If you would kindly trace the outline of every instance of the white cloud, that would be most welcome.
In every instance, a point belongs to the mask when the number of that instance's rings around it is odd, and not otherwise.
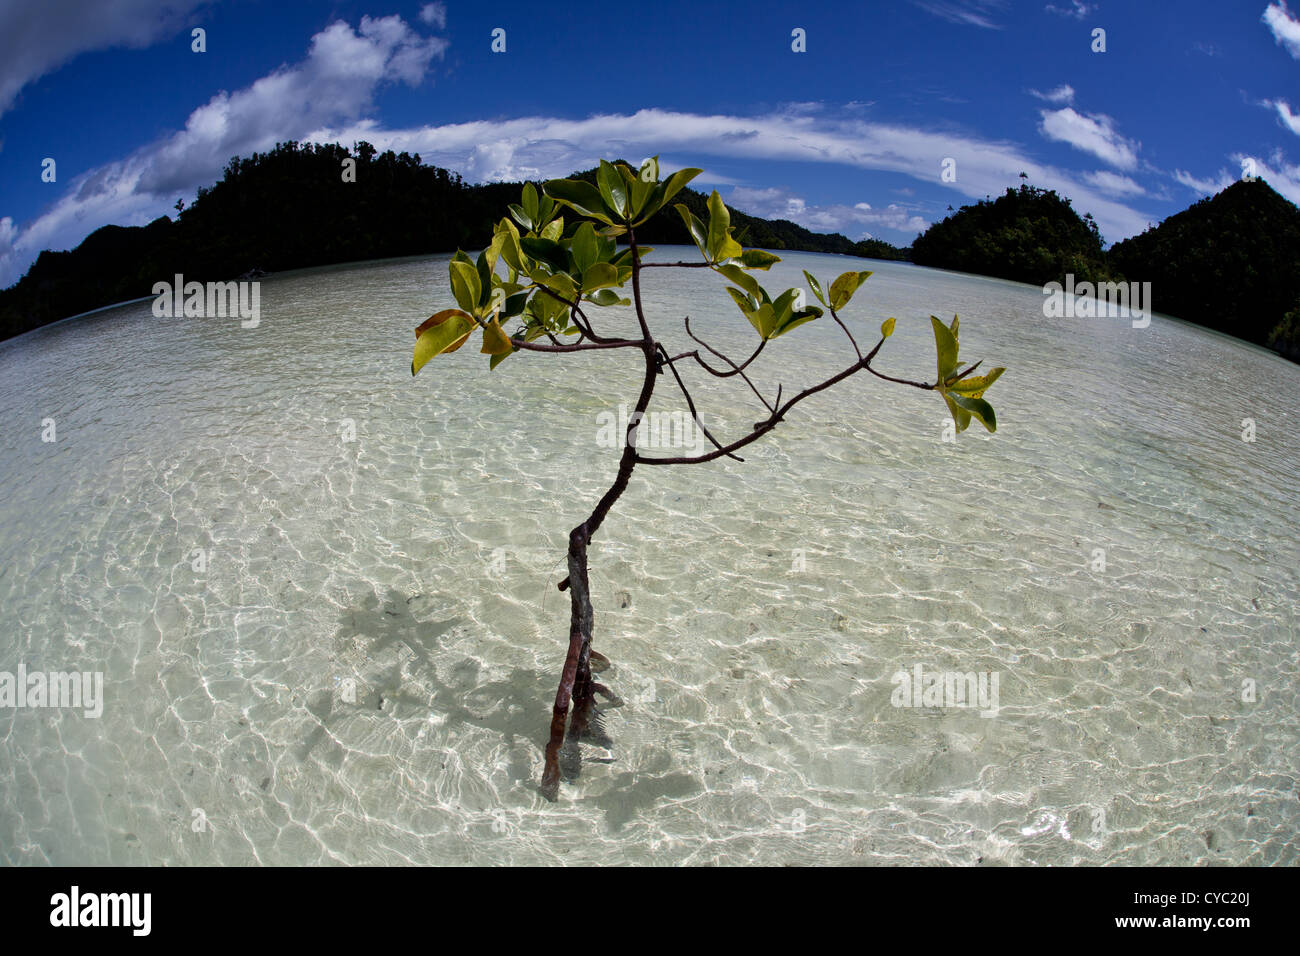
[[[785,189],[736,187],[727,198],[728,204],[737,210],[768,219],[787,219],[816,232],[839,232],[855,240],[872,236],[870,229],[888,229],[908,233],[919,233],[930,225],[927,220],[895,203],[879,210],[864,201],[855,204],[809,205],[806,200]]]
[[[1146,190],[1139,184],[1129,177],[1107,171],[1095,171],[1084,175],[1084,179],[1109,195],[1120,197],[1129,196],[1146,195]]]
[[[37,2],[7,2],[0,5],[0,115],[11,108],[19,92],[28,84],[53,71],[84,52],[115,47],[144,48],[188,26],[191,12],[208,0],[118,0],[88,3],[83,0],[41,0]]]
[[[1192,190],[1204,196],[1214,195],[1235,181],[1226,171],[1220,170],[1217,180],[1213,179],[1199,178],[1188,172],[1181,170],[1175,170],[1174,177],[1177,181]]]
[[[374,91],[388,83],[419,84],[433,57],[443,55],[448,41],[435,37],[421,37],[396,15],[377,19],[362,17],[358,31],[338,20],[314,36],[306,59],[282,68],[233,93],[222,92],[191,113],[184,129],[74,179],[60,199],[30,225],[6,248],[0,246],[0,287],[11,285],[42,248],[72,248],[92,230],[109,223],[142,224],[166,213],[178,196],[219,179],[228,158],[271,148],[277,141],[304,140],[325,123],[354,122],[371,107]]]
[[[1004,0],[911,0],[915,5],[937,16],[954,23],[977,26],[988,29],[1001,29],[1001,26],[991,19],[993,15],[1003,10],[1005,6]]]
[[[1084,18],[1096,9],[1095,5],[1091,5],[1077,0],[1069,0],[1069,6],[1059,6],[1049,3],[1045,8],[1045,12],[1053,13],[1062,16],[1080,20]]]
[[[1077,149],[1089,153],[1118,168],[1128,170],[1134,169],[1137,164],[1136,152],[1140,145],[1123,137],[1115,130],[1114,122],[1110,117],[1100,114],[1081,114],[1069,107],[1054,111],[1041,111],[1042,121],[1040,130],[1046,138],[1067,143]]]
[[[1260,20],[1269,27],[1277,43],[1285,47],[1293,58],[1300,59],[1300,21],[1292,16],[1284,0],[1268,5]]]
[[[444,2],[433,2],[423,5],[418,16],[423,22],[437,29],[444,29],[446,25],[446,18],[447,10]]]
[[[1296,135],[1300,135],[1300,113],[1293,113],[1288,102],[1279,99],[1272,101],[1265,101],[1265,104],[1274,107],[1277,112],[1282,123]]]
[[[1068,84],[1064,84],[1056,88],[1045,93],[1034,89],[1029,90],[1030,94],[1039,99],[1056,104],[1068,104],[1073,102],[1075,94],[1075,90]]]

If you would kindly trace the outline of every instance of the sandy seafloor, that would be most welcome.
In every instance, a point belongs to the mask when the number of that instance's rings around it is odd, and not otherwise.
[[[1002,427],[945,442],[939,396],[860,376],[804,404],[742,463],[640,470],[591,549],[597,647],[614,661],[602,678],[626,703],[602,714],[610,746],[584,745],[581,773],[551,805],[537,792],[541,753],[567,629],[568,597],[557,592],[566,535],[612,480],[617,452],[598,446],[598,415],[636,397],[637,354],[518,355],[494,373],[471,347],[409,376],[413,325],[450,302],[444,257],[300,272],[264,280],[258,329],[221,319],[154,319],[148,301],[59,324],[0,347],[0,669],[103,671],[106,704],[99,720],[71,710],[0,708],[0,862],[11,864],[617,863],[972,864],[1293,864],[1299,856],[1297,640],[1300,552],[1300,368],[1252,346],[1159,316],[1144,330],[1121,318],[1045,319],[1037,288],[886,263],[790,253],[764,282],[779,288],[853,268],[876,268],[846,317],[870,345],[882,318],[900,321],[877,366],[900,377],[934,376],[929,314],[961,314],[963,355],[1011,369],[989,393]],[[645,274],[651,322],[680,351],[682,314],[713,342],[745,355],[755,336],[712,275],[656,269]],[[754,366],[764,387],[802,388],[848,363],[842,332],[827,318],[790,333]],[[891,675],[915,667],[1000,675],[999,712],[893,706]],[[758,419],[749,390],[688,375],[709,426],[730,436]],[[656,408],[676,408],[665,376]],[[40,441],[45,418],[56,421],[57,441]]]

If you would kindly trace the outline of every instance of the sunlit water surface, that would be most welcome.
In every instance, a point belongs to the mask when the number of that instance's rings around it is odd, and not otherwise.
[[[599,446],[600,415],[636,398],[637,353],[516,356],[496,372],[469,346],[410,377],[414,325],[450,303],[445,256],[297,273],[264,280],[258,329],[227,319],[154,319],[147,301],[61,324],[0,346],[0,670],[103,671],[106,703],[99,720],[69,710],[0,708],[0,862],[68,864],[649,862],[855,864],[1296,864],[1299,822],[1297,668],[1300,369],[1259,349],[1159,316],[1144,330],[1123,319],[1045,319],[1038,289],[900,265],[791,253],[766,282],[776,288],[867,266],[877,269],[848,314],[867,345],[884,317],[900,319],[877,367],[903,378],[934,376],[930,315],[961,314],[963,355],[1011,369],[990,392],[1001,426],[946,442],[939,396],[861,375],[806,402],[742,463],[640,470],[591,549],[596,644],[614,663],[601,679],[626,701],[601,717],[610,745],[585,744],[581,772],[551,805],[538,793],[542,746],[567,632],[568,596],[557,592],[566,537],[611,481],[618,452]],[[682,315],[712,343],[744,356],[755,338],[715,277],[693,270],[647,272],[648,312],[674,351],[687,347]],[[828,317],[782,338],[754,367],[762,388],[790,393],[848,364],[847,341]],[[892,674],[925,669],[999,674],[999,712],[892,706]],[[685,370],[709,426],[736,436],[759,418],[749,389]],[[668,376],[659,379],[655,408],[681,408]],[[610,329],[631,329],[624,309],[601,314]]]

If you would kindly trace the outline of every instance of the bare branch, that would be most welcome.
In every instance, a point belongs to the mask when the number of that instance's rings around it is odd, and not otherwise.
[[[704,425],[699,416],[692,398],[675,366],[669,362],[665,362],[671,371],[684,396],[693,419],[697,426],[716,448],[722,449],[722,445]],[[661,344],[656,346],[662,359],[666,360],[668,355]],[[743,463],[744,459],[732,454],[728,454],[728,457]]]
[[[684,321],[687,334],[711,353],[724,361],[732,367],[732,372],[719,372],[708,369],[719,377],[726,377],[741,373],[743,369],[749,366],[763,350],[768,340],[762,340],[757,348],[745,362],[737,366],[735,362],[728,357],[705,342],[691,330],[689,316],[685,316]],[[709,368],[701,359],[701,364]]]
[[[634,347],[641,348],[645,344],[637,340],[605,340],[598,342],[588,342],[570,345],[560,344],[548,346],[526,341],[516,338],[510,338],[511,343],[521,350],[544,352],[576,352],[601,349]]]
[[[862,353],[856,341],[846,325],[839,317],[834,309],[829,309],[830,313],[834,319],[840,326],[848,337],[853,346],[858,357],[862,360]]]
[[[685,464],[703,463],[730,454],[761,437],[780,423],[792,408],[805,399],[836,384],[863,369],[883,378],[931,391],[937,386],[921,383],[917,383],[882,375],[870,367],[870,363],[886,340],[882,337],[870,353],[829,379],[803,390],[783,404],[778,404],[771,416],[763,422],[757,423],[751,433],[713,452],[698,456],[664,458],[637,456],[635,462],[656,465]]]

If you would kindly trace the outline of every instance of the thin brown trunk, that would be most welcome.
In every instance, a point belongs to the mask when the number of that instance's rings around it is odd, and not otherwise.
[[[616,479],[587,519],[570,532],[568,555],[568,577],[559,587],[570,590],[571,616],[568,648],[554,705],[541,785],[542,794],[552,801],[557,798],[561,774],[559,759],[569,722],[569,739],[576,745],[586,728],[595,687],[590,672],[593,615],[588,576],[588,546],[610,510],[627,488],[636,463],[635,436],[640,419],[648,409],[655,385],[658,347],[649,334],[642,309],[635,238],[629,234],[634,263],[632,279],[635,306],[644,336],[645,377],[628,429]],[[573,720],[568,721],[570,702],[574,705]]]

